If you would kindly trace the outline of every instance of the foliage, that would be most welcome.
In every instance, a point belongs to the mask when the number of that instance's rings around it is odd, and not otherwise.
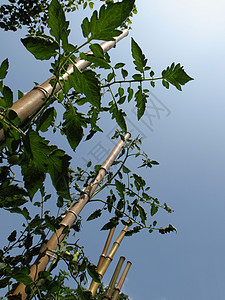
[[[52,232],[58,228],[63,217],[62,212],[70,207],[88,184],[94,178],[100,166],[93,166],[90,161],[85,169],[77,166],[73,169],[70,165],[71,157],[55,145],[51,145],[43,133],[51,129],[56,133],[66,137],[74,152],[83,138],[90,139],[98,132],[102,132],[98,122],[102,115],[106,114],[113,119],[119,128],[113,138],[123,138],[123,134],[127,131],[126,116],[123,104],[127,102],[136,106],[137,120],[141,119],[145,112],[149,89],[154,87],[158,79],[168,89],[170,84],[179,89],[193,78],[188,76],[181,65],[174,63],[162,71],[161,77],[156,77],[140,47],[134,39],[131,40],[131,51],[136,72],[130,78],[123,62],[118,62],[113,66],[110,60],[109,54],[105,54],[95,40],[112,40],[121,33],[120,26],[127,22],[134,6],[134,1],[124,0],[120,2],[107,1],[98,12],[94,11],[90,19],[85,18],[81,25],[84,41],[81,46],[69,44],[68,39],[70,34],[69,23],[66,19],[65,11],[74,10],[79,4],[92,6],[91,1],[65,1],[61,4],[57,0],[47,1],[34,1],[25,12],[32,10],[38,12],[27,20],[25,15],[21,15],[21,20],[17,14],[21,8],[8,20],[1,23],[1,27],[14,30],[23,25],[29,25],[32,32],[41,21],[50,28],[50,36],[44,33],[30,34],[21,40],[23,44],[37,59],[46,60],[52,59],[51,72],[55,76],[51,83],[53,90],[43,104],[43,107],[23,125],[16,113],[10,109],[13,103],[13,92],[3,81],[7,74],[9,64],[7,59],[3,61],[0,67],[0,112],[1,116],[0,123],[1,134],[4,130],[4,143],[1,150],[0,189],[1,208],[13,213],[22,215],[24,219],[23,230],[15,230],[8,236],[8,243],[0,252],[0,288],[8,287],[9,293],[14,290],[17,280],[25,285],[29,300],[34,296],[40,299],[74,299],[75,294],[80,299],[91,299],[90,293],[83,288],[87,280],[87,273],[96,281],[100,281],[96,268],[88,259],[83,248],[76,242],[68,242],[64,240],[60,243],[54,259],[48,269],[39,273],[38,280],[34,283],[29,275],[29,268]],[[131,226],[125,235],[130,236],[146,228],[150,233],[156,230],[163,234],[177,229],[171,224],[167,227],[157,227],[155,216],[160,208],[171,214],[172,210],[166,203],[160,204],[159,200],[149,194],[149,186],[146,179],[142,177],[141,168],[150,168],[158,163],[141,150],[141,137],[128,140],[114,164],[114,171],[108,172],[103,181],[92,196],[89,202],[98,202],[98,209],[89,216],[89,221],[108,213],[109,220],[102,226],[101,230],[107,230],[121,224]],[[46,178],[48,174],[58,197],[57,202],[58,214],[53,216],[45,207],[52,196],[47,189]],[[79,55],[92,63],[92,68],[81,72],[76,66],[76,59]],[[69,76],[67,81],[62,78],[70,63],[75,71]],[[77,222],[70,229],[74,233],[80,230],[81,218],[77,218]],[[76,289],[67,288],[66,283],[67,278],[72,278],[76,285]],[[88,55],[80,52],[85,45],[89,45],[92,54]],[[61,261],[67,266],[67,271],[56,268]],[[57,117],[57,105],[63,113],[62,120]],[[12,2],[11,8],[3,6],[9,13],[11,9],[17,9]],[[18,5],[27,5],[26,1],[18,1]],[[106,198],[101,195],[103,190],[108,193]],[[65,233],[69,234],[69,228],[65,228]],[[33,204],[32,214],[29,208]],[[20,180],[19,171],[24,181]],[[55,91],[60,86],[60,92]],[[57,269],[57,276],[53,271]],[[106,104],[108,97],[110,101]]]

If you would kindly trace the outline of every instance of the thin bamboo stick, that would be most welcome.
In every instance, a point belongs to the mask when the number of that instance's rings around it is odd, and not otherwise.
[[[106,271],[113,258],[115,254],[129,227],[129,226],[126,225],[123,229],[114,243],[110,251],[105,259],[101,265],[98,271],[100,278],[102,278]],[[94,296],[98,287],[99,283],[92,281],[89,289],[91,292],[93,296]]]
[[[104,260],[105,260],[108,250],[110,244],[115,230],[115,227],[114,227],[110,229],[106,242],[101,255],[98,262],[97,269],[98,271],[100,267]]]
[[[47,265],[57,248],[59,243],[62,241],[65,236],[63,232],[64,228],[66,227],[70,228],[85,205],[89,200],[92,195],[99,184],[116,158],[124,144],[130,138],[130,134],[129,132],[124,135],[124,140],[121,139],[114,148],[108,157],[102,165],[97,175],[93,181],[87,186],[82,194],[79,198],[77,202],[67,211],[66,215],[60,223],[60,227],[51,237],[44,248],[39,255],[36,261],[30,270],[30,274],[29,274],[34,282],[38,277],[39,272],[45,270]],[[25,290],[25,284],[20,283],[17,287],[13,294],[13,295],[17,295],[21,294],[21,300],[25,300],[27,296]]]
[[[21,98],[14,103],[10,109],[16,112],[21,121],[21,125],[27,121],[32,115],[38,112],[38,111],[46,102],[42,100],[47,99],[54,89],[50,83],[50,81],[56,77],[54,76],[46,81],[40,85],[36,86],[29,92]],[[117,45],[115,44],[128,35],[128,30],[124,29],[121,35],[117,36],[114,41],[106,41],[100,44],[102,48],[104,53]],[[76,61],[76,67],[80,70],[87,68],[91,63],[87,61],[77,58]],[[73,64],[70,64],[66,72],[60,79],[67,80],[70,74],[73,73]],[[0,142],[4,141],[4,131],[2,128],[0,131]],[[54,92],[55,94],[60,91],[60,87],[58,84]],[[86,53],[88,54],[93,53],[90,51]]]
[[[118,297],[121,290],[123,284],[128,272],[130,267],[132,263],[129,261],[128,261],[126,266],[121,276],[121,278],[120,278],[114,293],[112,299],[113,300],[117,300]]]
[[[104,300],[111,299],[112,294],[118,277],[122,266],[125,260],[125,257],[123,256],[121,256],[119,260],[117,265],[110,282],[106,295],[104,296]]]

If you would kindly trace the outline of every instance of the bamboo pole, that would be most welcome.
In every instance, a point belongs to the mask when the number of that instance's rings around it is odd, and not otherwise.
[[[114,227],[110,229],[106,242],[101,255],[100,256],[97,267],[97,269],[98,271],[100,267],[104,260],[105,260],[108,250],[109,247],[115,230],[115,227]]]
[[[106,295],[105,295],[103,300],[111,299],[112,294],[118,277],[122,266],[125,260],[125,257],[123,256],[121,256],[119,260],[117,265],[110,282]]]
[[[53,76],[40,85],[35,86],[32,90],[25,95],[14,103],[10,109],[16,112],[21,121],[21,125],[27,121],[33,114],[37,113],[40,108],[45,104],[45,100],[52,94],[53,88],[50,82],[56,76]],[[115,44],[128,35],[128,30],[124,29],[121,35],[114,38],[114,41],[106,41],[100,44],[102,48],[104,53],[117,45]],[[80,70],[87,68],[91,63],[87,61],[77,58],[75,66]],[[66,72],[60,79],[64,80],[68,80],[69,75],[73,72],[73,64],[70,64]],[[4,139],[4,131],[2,128],[0,131],[0,144]],[[60,91],[61,87],[60,89],[59,83],[55,88],[54,94]],[[91,54],[92,52],[90,51],[86,54]]]
[[[124,270],[118,283],[112,298],[112,300],[117,300],[118,297],[121,290],[123,284],[128,272],[130,267],[132,263],[129,261],[128,261],[126,266]]]
[[[123,229],[114,243],[110,251],[105,259],[101,265],[98,271],[101,279],[105,273],[115,254],[127,231],[129,227],[129,226],[126,225]],[[90,290],[93,296],[94,296],[98,287],[99,283],[96,282],[92,280],[89,290]]]
[[[60,224],[60,228],[54,233],[53,233],[51,237],[39,255],[36,261],[30,270],[30,274],[29,274],[34,282],[38,277],[39,272],[45,270],[47,265],[57,248],[59,243],[62,241],[65,236],[65,233],[63,233],[64,228],[66,227],[70,228],[83,208],[89,200],[92,195],[107,172],[109,168],[118,155],[126,140],[130,138],[130,134],[129,132],[124,135],[124,140],[121,139],[114,148],[108,157],[102,165],[96,177],[92,181],[85,189],[82,193],[77,202],[67,211],[65,216]],[[20,283],[17,287],[13,294],[13,295],[17,295],[21,294],[21,300],[25,300],[27,296],[25,290],[25,284]],[[120,237],[119,241],[122,239]]]

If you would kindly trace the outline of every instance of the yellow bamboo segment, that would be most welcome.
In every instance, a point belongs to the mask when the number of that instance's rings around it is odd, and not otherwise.
[[[122,266],[125,260],[125,257],[123,256],[121,256],[119,260],[117,265],[110,282],[106,295],[105,294],[104,299],[111,299],[112,294],[118,277]]]
[[[10,109],[16,112],[21,121],[21,125],[27,121],[30,117],[39,111],[39,109],[46,103],[43,100],[47,99],[51,94],[53,90],[53,88],[49,81],[56,78],[53,76],[40,85],[35,86],[30,92],[26,93],[23,97],[16,101]],[[106,41],[100,44],[102,48],[104,53],[111,49],[111,48],[115,47],[116,43],[128,35],[128,30],[124,29],[121,35],[114,38],[114,41]],[[77,58],[75,64],[78,69],[82,70],[88,67],[91,63],[87,61]],[[74,69],[73,64],[70,64],[67,70],[64,75],[59,79],[64,80],[68,80],[69,75],[72,74]],[[2,128],[0,131],[0,144],[4,139],[4,131]],[[59,83],[54,91],[54,94],[58,93],[61,89]],[[90,50],[87,54],[93,54]]]
[[[124,140],[121,139],[114,148],[108,157],[102,165],[96,176],[92,181],[85,189],[82,193],[77,202],[67,211],[66,215],[60,223],[60,227],[51,237],[44,248],[39,255],[36,261],[30,270],[30,274],[29,274],[33,281],[37,280],[39,272],[44,270],[52,257],[57,248],[59,243],[62,241],[65,236],[63,232],[64,228],[66,227],[70,228],[77,218],[77,217],[94,192],[105,175],[113,162],[116,158],[124,144],[131,137],[129,132],[124,135]],[[17,287],[13,294],[13,295],[17,295],[21,294],[21,300],[25,300],[27,296],[25,290],[25,284],[20,283]]]
[[[106,271],[113,258],[115,254],[129,227],[129,226],[126,225],[123,229],[114,243],[110,251],[105,259],[101,265],[98,271],[100,278],[102,278]],[[91,292],[93,296],[94,296],[98,287],[99,283],[92,281],[89,289]]]
[[[101,255],[99,259],[98,266],[97,264],[97,269],[98,271],[100,267],[103,261],[104,261],[108,251],[108,249],[110,245],[115,229],[115,227],[114,227],[110,229],[106,242]]]
[[[118,283],[112,298],[112,300],[117,300],[118,297],[120,292],[125,279],[132,263],[129,261],[128,261],[126,266],[124,270]]]

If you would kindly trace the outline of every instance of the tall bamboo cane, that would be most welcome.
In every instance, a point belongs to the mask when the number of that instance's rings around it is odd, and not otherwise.
[[[97,267],[97,269],[98,271],[100,267],[104,260],[105,260],[108,250],[110,244],[115,230],[115,227],[114,227],[110,229],[106,242],[101,255],[100,256]]]
[[[128,261],[126,266],[124,270],[118,283],[112,298],[112,300],[117,300],[118,297],[121,290],[123,284],[128,272],[130,267],[132,263],[129,261]]]
[[[85,189],[82,193],[77,202],[67,211],[66,215],[63,219],[60,224],[60,228],[53,234],[39,255],[36,261],[30,270],[30,274],[29,274],[34,282],[38,277],[39,272],[45,270],[45,269],[53,254],[57,248],[59,243],[62,241],[65,236],[65,233],[63,233],[64,228],[66,227],[70,228],[85,205],[89,200],[92,195],[114,161],[119,153],[126,140],[130,139],[130,134],[129,132],[124,135],[124,140],[121,139],[114,148],[99,170],[97,176],[92,181]],[[26,299],[25,284],[20,283],[12,295],[17,295],[21,294],[21,298],[22,300]],[[119,244],[121,237],[119,237],[117,244]],[[125,232],[121,235],[125,236]],[[125,229],[121,232],[123,233]],[[115,254],[111,254],[112,256]]]
[[[122,266],[124,262],[125,258],[126,257],[121,256],[119,260],[117,265],[110,282],[106,295],[105,295],[103,300],[111,299],[112,294],[117,280],[119,274]]]
[[[56,77],[54,76],[46,81],[40,85],[35,86],[32,90],[25,95],[14,103],[10,109],[16,112],[21,121],[21,124],[25,123],[33,114],[37,113],[40,108],[46,103],[43,101],[43,98],[46,99],[52,94],[53,88],[50,81]],[[100,44],[102,48],[104,53],[117,45],[115,44],[128,35],[128,30],[124,29],[121,35],[114,38],[114,41],[106,41]],[[77,58],[76,61],[76,67],[80,70],[87,68],[91,63],[87,61]],[[66,72],[60,79],[64,80],[68,80],[69,75],[73,72],[73,64],[70,64]],[[0,142],[4,141],[4,130],[0,129]],[[54,95],[61,90],[59,83],[55,88]],[[87,54],[93,53],[90,50]]]
[[[129,227],[129,226],[126,225],[123,229],[114,243],[110,251],[105,259],[101,265],[98,271],[100,278],[102,278],[106,271],[115,254]],[[92,295],[95,295],[96,291],[98,287],[99,283],[96,282],[92,280],[89,290],[91,291]]]

